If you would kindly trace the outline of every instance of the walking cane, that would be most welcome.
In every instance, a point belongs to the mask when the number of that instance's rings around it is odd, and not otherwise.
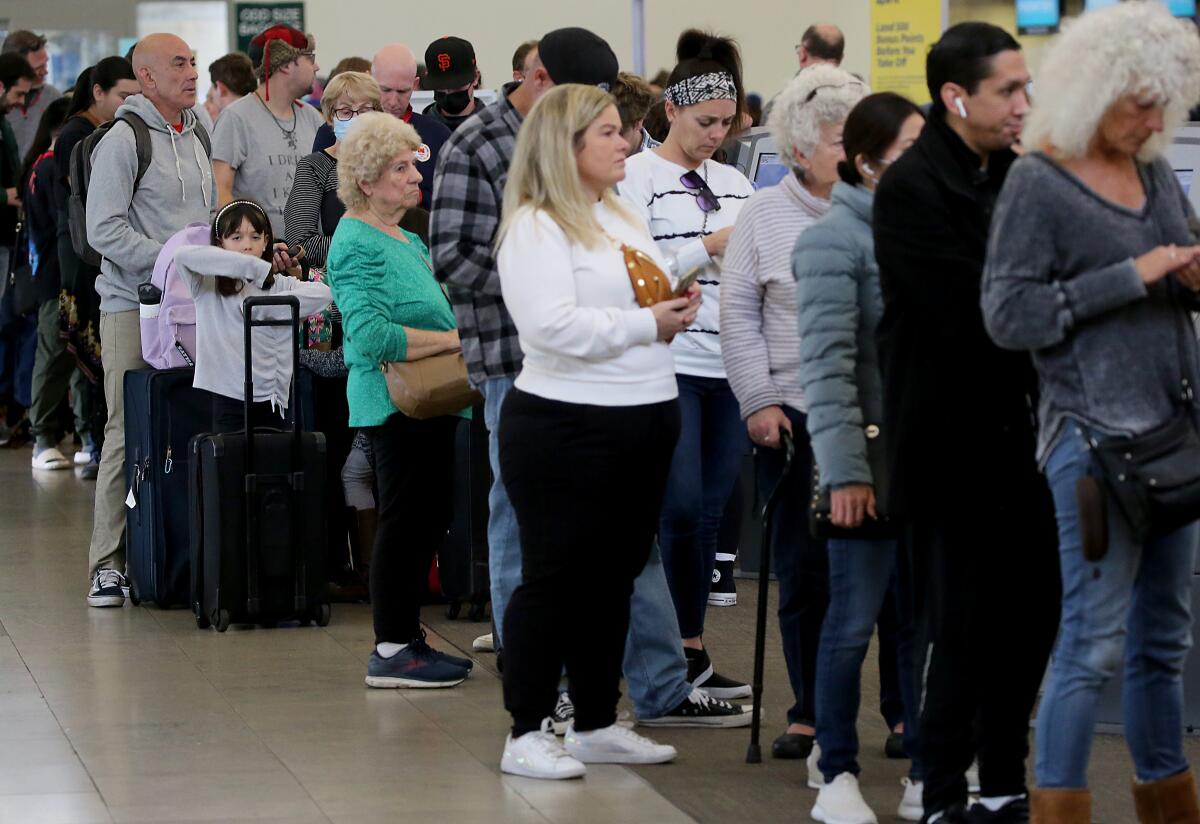
[[[753,707],[750,742],[745,762],[751,764],[761,763],[760,733],[764,666],[764,653],[771,556],[770,552],[771,522],[781,491],[790,475],[794,457],[794,444],[792,436],[788,431],[781,429],[781,445],[784,455],[784,467],[779,479],[770,493],[762,510],[762,530],[758,592],[754,671],[753,678]]]

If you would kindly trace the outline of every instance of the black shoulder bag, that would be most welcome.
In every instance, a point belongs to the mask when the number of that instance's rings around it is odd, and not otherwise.
[[[814,461],[809,514],[809,525],[811,534],[818,539],[838,538],[871,540],[884,539],[896,537],[897,531],[894,520],[890,515],[890,477],[887,465],[887,451],[881,428],[873,424],[864,427],[867,449],[867,458],[871,473],[876,502],[877,520],[866,516],[858,527],[850,528],[834,526],[831,519],[831,491],[828,486],[822,487],[819,468]]]

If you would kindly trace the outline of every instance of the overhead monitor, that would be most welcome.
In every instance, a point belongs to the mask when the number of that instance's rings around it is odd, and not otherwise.
[[[1087,12],[1115,5],[1121,0],[1085,0],[1084,7],[1084,11]]]
[[[1016,0],[1016,21],[1019,34],[1043,34],[1056,32],[1059,28],[1061,17],[1061,11],[1060,0]]]
[[[776,151],[759,151],[754,159],[753,175],[751,181],[756,190],[777,184],[787,175],[788,168],[780,158]],[[763,147],[772,149],[774,147]]]
[[[1176,16],[1195,18],[1197,11],[1197,4],[1196,0],[1165,0],[1169,10]]]

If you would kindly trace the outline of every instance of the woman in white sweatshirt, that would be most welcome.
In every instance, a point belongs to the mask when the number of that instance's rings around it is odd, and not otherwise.
[[[189,287],[195,301],[197,345],[194,387],[209,391],[213,397],[213,430],[221,433],[244,429],[245,374],[243,301],[255,295],[290,295],[299,298],[301,318],[322,311],[331,301],[329,286],[277,274],[274,259],[276,250],[269,219],[261,206],[251,200],[235,200],[219,210],[212,223],[211,246],[183,246],[175,253],[175,266]],[[253,340],[254,397],[251,408],[251,426],[269,426],[287,411],[293,364],[291,328],[266,326],[255,329]],[[288,309],[277,307],[261,310],[263,317],[287,317]]]
[[[620,203],[612,188],[624,175],[626,144],[613,98],[598,88],[570,83],[548,92],[523,123],[506,187],[497,258],[503,297],[517,328],[524,366],[503,406],[499,431],[500,467],[520,528],[523,579],[502,616],[505,645],[504,696],[514,722],[500,765],[504,772],[536,778],[569,778],[583,775],[585,762],[657,763],[674,759],[675,749],[658,745],[615,722],[632,584],[649,557],[679,423],[673,360],[667,342],[694,321],[700,292],[673,299],[665,275],[666,264],[640,220]],[[562,745],[548,728],[564,665],[576,714]],[[648,279],[656,273],[662,286],[649,308],[639,305],[631,278]]]
[[[695,321],[672,343],[683,427],[672,465],[659,528],[659,543],[687,657],[689,682],[719,699],[750,697],[750,686],[715,673],[703,642],[704,622],[715,564],[721,521],[748,445],[736,398],[726,378],[720,343],[720,265],[739,210],[754,191],[749,181],[734,168],[711,160],[745,108],[738,49],[732,41],[689,29],[679,39],[676,65],[665,92],[670,131],[663,145],[630,157],[626,179],[618,186],[623,199],[644,218],[659,249],[679,277],[698,267],[704,302]]]

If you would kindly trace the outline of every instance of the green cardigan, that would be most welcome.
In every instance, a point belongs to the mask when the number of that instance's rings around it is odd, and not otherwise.
[[[406,231],[407,245],[358,219],[344,217],[335,229],[327,259],[327,278],[343,318],[345,362],[349,370],[347,389],[351,427],[379,426],[397,412],[389,396],[380,363],[405,360],[407,352],[407,337],[404,327],[433,331],[448,331],[456,328],[452,307],[428,266],[429,252],[418,236]]]

